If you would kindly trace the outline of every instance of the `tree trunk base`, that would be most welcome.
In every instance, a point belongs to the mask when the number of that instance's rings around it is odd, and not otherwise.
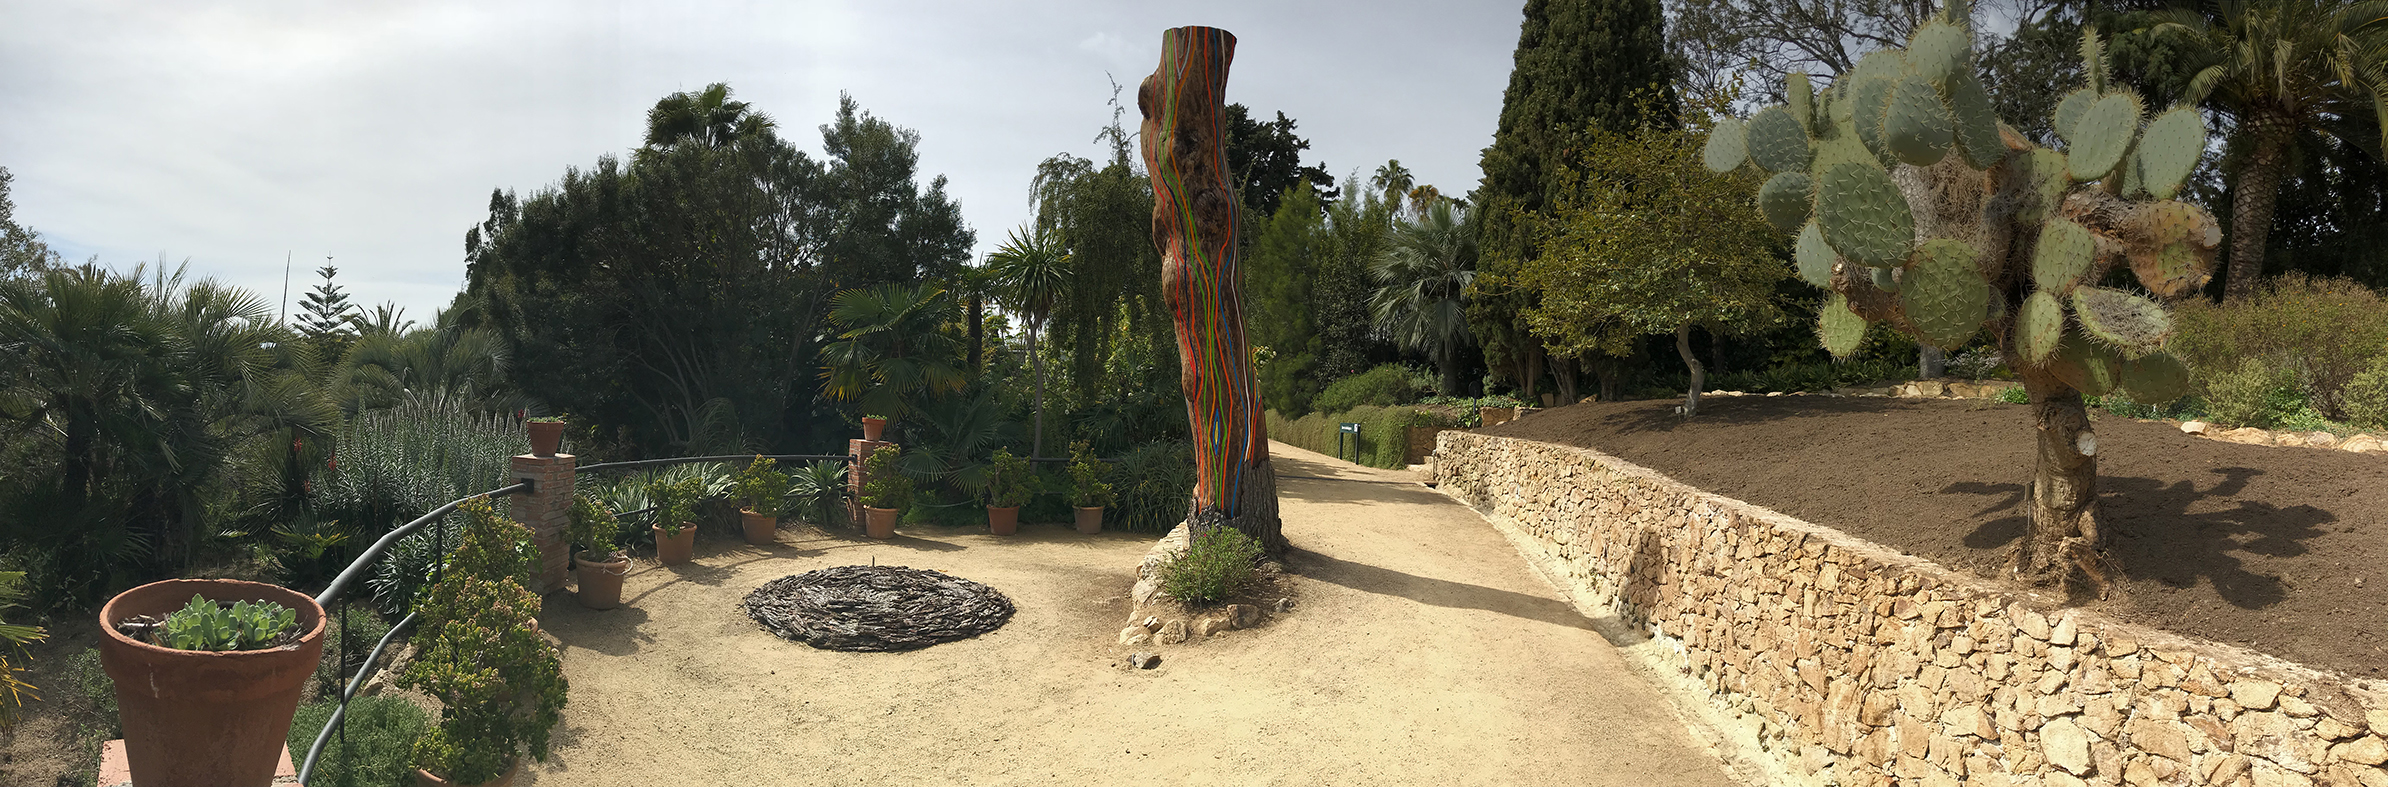
[[[1241,487],[1244,497],[1241,514],[1230,517],[1218,509],[1196,504],[1187,517],[1189,536],[1198,536],[1215,528],[1228,527],[1241,531],[1261,544],[1273,556],[1281,556],[1289,544],[1283,534],[1274,472],[1270,458],[1264,457],[1246,471],[1246,478]]]

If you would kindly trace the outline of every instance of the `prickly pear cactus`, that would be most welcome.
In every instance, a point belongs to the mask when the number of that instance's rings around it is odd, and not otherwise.
[[[1888,323],[1926,344],[1954,350],[1987,329],[2000,339],[2011,364],[2093,396],[2118,390],[2142,402],[2169,400],[2185,389],[2186,371],[2163,348],[2172,324],[2160,300],[2193,294],[2210,277],[2220,237],[2217,221],[2201,207],[2174,201],[2206,146],[2206,130],[2197,111],[2180,107],[2149,117],[2139,95],[2107,84],[2100,44],[2093,31],[2082,44],[2091,84],[2066,96],[2053,114],[2062,149],[2040,147],[1996,120],[1976,74],[1967,13],[1960,5],[1918,29],[1909,47],[1876,51],[1821,93],[1801,74],[1788,82],[1789,102],[1719,126],[1703,157],[1719,172],[1752,165],[1772,174],[1755,199],[1767,220],[1797,237],[1793,254],[1803,278],[1834,293],[1817,329],[1828,348],[1843,355],[1859,346],[1849,318]]]

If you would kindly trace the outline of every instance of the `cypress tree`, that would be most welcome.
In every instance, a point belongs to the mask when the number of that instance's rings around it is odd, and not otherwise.
[[[1508,375],[1531,396],[1542,366],[1542,344],[1528,333],[1522,314],[1534,303],[1534,294],[1516,287],[1516,274],[1534,255],[1535,228],[1554,211],[1554,196],[1562,190],[1579,137],[1591,128],[1627,133],[1646,121],[1672,127],[1677,105],[1664,39],[1660,0],[1527,0],[1513,68],[1493,144],[1482,152],[1482,182],[1472,200],[1483,213],[1480,262],[1469,309],[1471,326],[1483,342],[1487,362]]]

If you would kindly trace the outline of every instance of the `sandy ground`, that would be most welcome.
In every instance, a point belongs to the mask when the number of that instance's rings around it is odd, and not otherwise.
[[[924,525],[882,543],[808,529],[783,530],[778,545],[750,548],[724,533],[700,539],[696,564],[633,566],[621,610],[589,612],[561,594],[550,597],[541,624],[564,642],[571,697],[552,757],[517,782],[542,785],[771,784],[1727,784],[1726,773],[1655,691],[1628,671],[1616,650],[1525,565],[1499,533],[1468,509],[1409,482],[1410,474],[1362,468],[1273,443],[1300,607],[1257,628],[1158,650],[1164,662],[1149,672],[1116,668],[1134,565],[1152,541],[1144,535],[1082,536],[1062,525],[1024,525],[1010,538]],[[759,583],[819,567],[874,562],[939,570],[1002,589],[1020,608],[1007,627],[975,639],[895,655],[828,652],[778,639],[747,619],[737,602]]]

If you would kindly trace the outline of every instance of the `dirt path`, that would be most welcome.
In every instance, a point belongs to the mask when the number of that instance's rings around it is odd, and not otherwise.
[[[880,544],[813,530],[786,531],[772,548],[700,539],[697,564],[672,568],[636,565],[624,591],[629,606],[600,614],[555,595],[540,620],[565,643],[572,699],[551,760],[528,771],[527,784],[1352,784],[1724,784],[1728,777],[1650,688],[1627,671],[1616,651],[1527,567],[1499,534],[1470,511],[1391,472],[1361,468],[1274,443],[1301,607],[1259,628],[1166,648],[1159,669],[1127,672],[1111,664],[1128,650],[1112,642],[1129,609],[1124,594],[1150,537],[1113,534],[1085,537],[1058,525],[1025,525],[1011,538],[926,526]],[[1012,596],[1020,611],[1001,631],[901,655],[825,652],[777,639],[746,619],[737,601],[753,587],[781,575],[871,560],[934,569],[988,584]]]

